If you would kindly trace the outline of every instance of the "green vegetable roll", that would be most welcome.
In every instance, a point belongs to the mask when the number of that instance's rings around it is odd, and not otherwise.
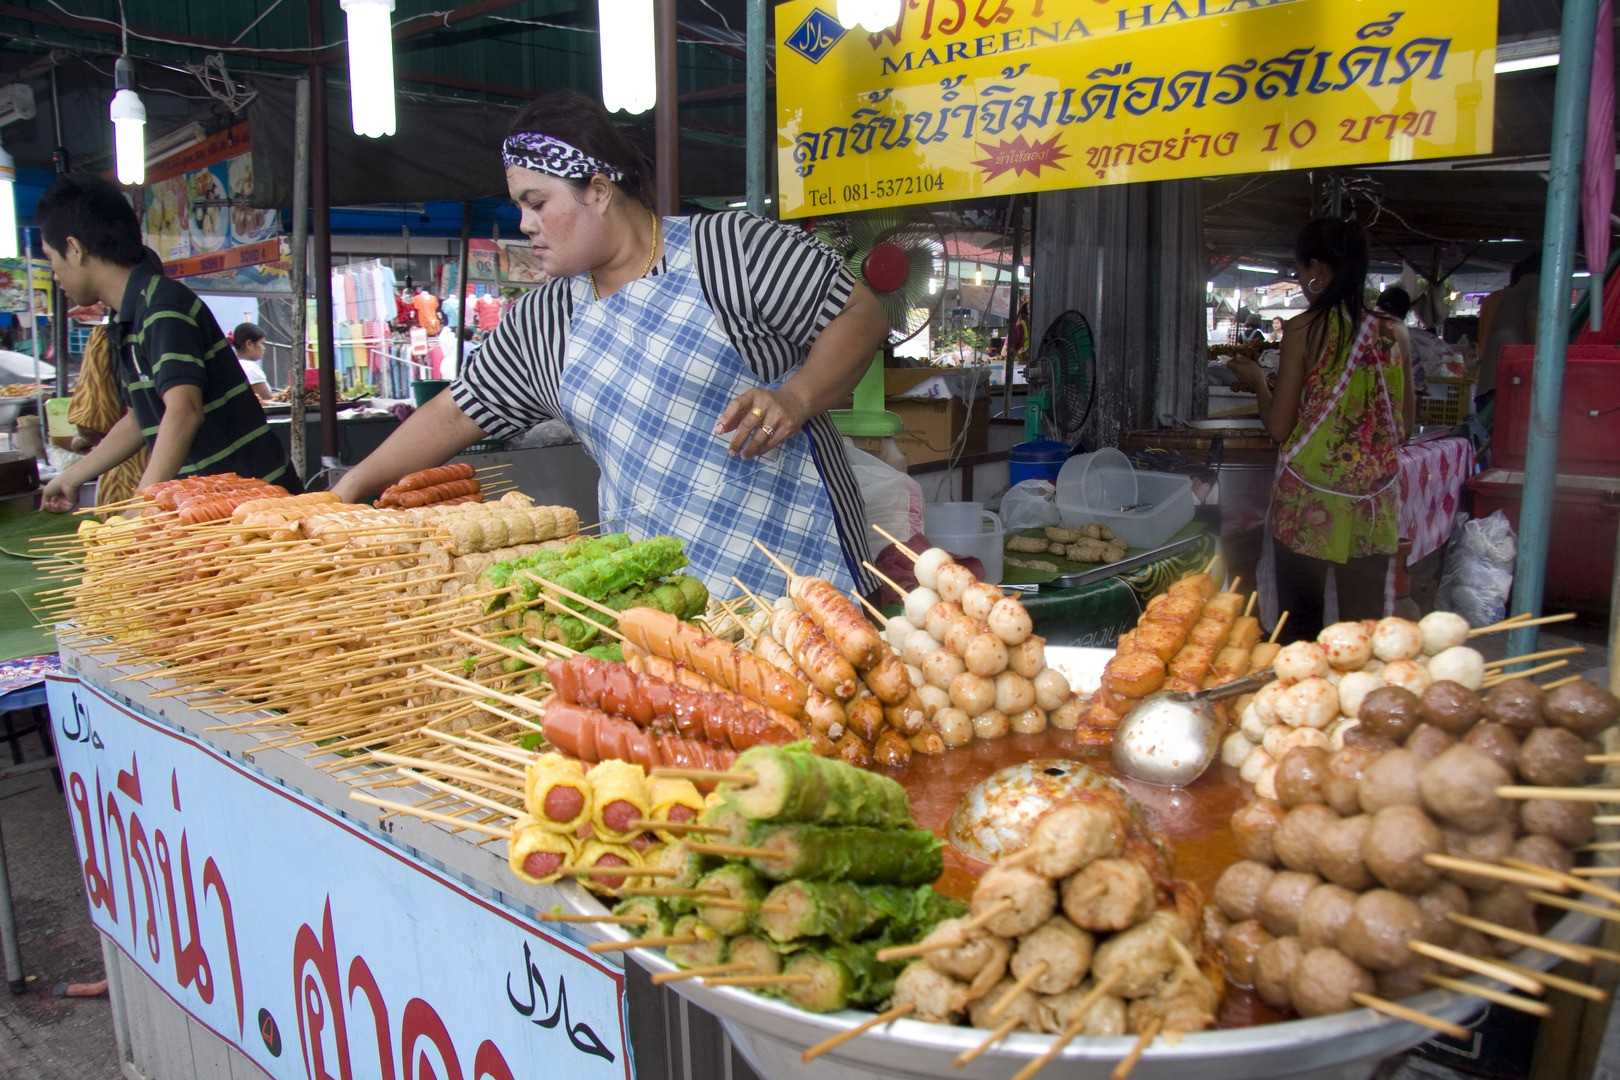
[[[757,746],[739,756],[734,769],[755,774],[755,784],[732,791],[729,797],[741,814],[754,821],[797,822],[828,825],[862,825],[880,828],[913,828],[905,789],[893,779],[852,766],[836,759],[821,758],[808,751],[809,743],[797,743],[786,746]]]
[[[614,915],[643,917],[648,921],[638,926],[626,924],[630,931],[637,936],[663,936],[670,933],[675,917],[665,904],[653,897],[635,897],[621,901],[611,910]]]
[[[856,885],[845,882],[790,881],[777,886],[767,895],[756,925],[778,944],[809,937],[823,937],[841,941],[854,940],[881,932],[897,940],[914,941],[942,919],[966,910],[961,903],[946,899],[927,885],[911,888],[893,885]]]
[[[846,944],[830,944],[824,948],[806,950],[790,957],[784,967],[784,974],[812,976],[808,984],[782,986],[781,995],[805,1011],[824,1013],[852,1007],[878,1005],[889,997],[900,966],[877,961],[875,953],[889,941],[880,940],[874,942]]]
[[[743,844],[782,853],[783,858],[755,857],[750,864],[764,877],[777,882],[792,879],[841,880],[857,883],[882,883],[911,886],[932,883],[943,870],[943,843],[930,831],[919,829],[881,829],[862,826],[829,826],[825,825],[752,823]]]
[[[683,968],[709,966],[724,962],[727,945],[727,939],[695,915],[685,915],[677,919],[672,930],[673,935],[679,936],[691,934],[699,938],[698,943],[683,945],[673,945],[666,948],[666,954],[673,963]]]
[[[734,863],[723,866],[704,875],[696,886],[703,890],[719,889],[726,893],[726,898],[746,906],[739,907],[715,905],[705,898],[698,901],[698,912],[703,921],[722,934],[732,935],[744,932],[765,894],[765,888],[755,871],[743,864]]]
[[[728,949],[729,962],[746,963],[751,970],[747,973],[767,975],[779,973],[782,968],[782,959],[779,950],[765,938],[752,934],[745,934],[731,938]]]
[[[689,619],[707,612],[710,596],[708,589],[700,579],[687,575],[681,575],[673,579],[683,594],[684,606],[681,617]]]

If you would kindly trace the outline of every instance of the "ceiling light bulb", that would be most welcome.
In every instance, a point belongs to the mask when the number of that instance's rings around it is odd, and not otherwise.
[[[374,138],[394,135],[396,130],[396,116],[391,15],[394,9],[394,0],[340,0],[347,19],[347,42],[353,131],[358,135]]]
[[[144,185],[146,172],[144,131],[146,114],[142,101],[133,89],[122,86],[116,92],[110,105],[110,117],[114,125],[116,174],[119,182],[126,186]],[[128,60],[121,59],[117,62],[121,69],[128,69]]]
[[[859,28],[875,34],[890,29],[899,21],[903,0],[837,0],[837,22],[847,29]]]
[[[653,109],[657,101],[657,68],[653,0],[599,0],[599,34],[603,103],[609,111],[625,111],[635,115]]]

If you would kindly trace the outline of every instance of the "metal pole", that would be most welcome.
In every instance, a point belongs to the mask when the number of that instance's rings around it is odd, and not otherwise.
[[[328,145],[328,91],[324,71],[318,63],[310,68],[311,92],[311,207],[314,218],[314,244],[312,273],[317,301],[317,326],[320,414],[322,441],[322,470],[339,467],[336,410],[335,356],[331,272],[330,211]],[[308,31],[312,47],[324,44],[324,29],[321,0],[308,0]]]
[[[34,363],[33,377],[36,387],[36,405],[44,431],[44,438],[48,441],[50,436],[43,381],[40,376],[40,365],[42,361],[42,353],[38,321],[37,304],[34,285],[33,237],[34,229],[30,227],[21,229],[23,249],[25,280],[28,295],[30,340]]]
[[[679,135],[678,104],[679,86],[676,0],[656,0],[655,19],[657,102],[655,109],[655,162],[656,210],[662,216],[675,216],[680,208],[679,180]]]
[[[767,0],[747,0],[746,47],[746,195],[748,212],[763,216],[769,175],[768,158],[770,143],[767,136],[769,131],[767,74],[768,22]]]
[[[22,966],[10,882],[2,836],[0,836],[0,948],[3,952],[5,972],[11,993],[19,994],[25,991],[27,986]]]
[[[68,306],[65,294],[53,278],[52,291],[52,332],[55,345],[56,397],[68,396]],[[53,63],[50,69],[50,86],[55,142],[52,158],[57,174],[62,175],[70,171],[70,158],[63,142],[63,133],[56,67]]]
[[[460,294],[457,305],[456,346],[456,376],[461,377],[465,350],[464,334],[467,321],[466,308],[469,302],[468,277],[470,266],[470,227],[473,206],[469,200],[462,203],[462,221],[460,258],[457,288]]]
[[[1551,512],[1556,485],[1559,423],[1568,329],[1568,303],[1579,210],[1580,173],[1584,147],[1588,89],[1598,0],[1564,0],[1560,40],[1569,44],[1562,56],[1556,83],[1530,412],[1531,418],[1519,520],[1518,547],[1511,612],[1542,612],[1546,565],[1550,550]],[[1534,651],[1538,630],[1533,627],[1509,632],[1508,654]]]
[[[293,230],[291,260],[291,279],[294,313],[292,332],[293,357],[289,366],[290,444],[292,466],[302,479],[307,480],[314,474],[309,465],[306,424],[307,316],[309,212],[309,144],[311,109],[311,80],[307,75],[297,81],[295,95],[294,173],[293,196]]]
[[[1003,337],[1004,359],[1004,384],[1002,418],[1010,417],[1014,370],[1014,359],[1012,349],[1012,331],[1017,326],[1019,297],[1019,272],[1022,260],[1022,200],[1019,195],[1011,195],[1010,218],[1012,225],[1012,272],[1009,296],[1009,321]]]

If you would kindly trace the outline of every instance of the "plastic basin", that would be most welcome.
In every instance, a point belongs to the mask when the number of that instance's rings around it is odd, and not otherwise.
[[[1004,573],[1003,530],[999,517],[976,503],[958,503],[929,504],[925,508],[925,531],[930,544],[942,548],[955,556],[978,558],[984,567],[983,581],[992,584],[999,584]]]
[[[1059,482],[1056,503],[1062,524],[1071,528],[1093,523],[1106,525],[1131,548],[1152,548],[1163,544],[1193,519],[1195,502],[1189,478],[1175,474],[1141,471],[1134,473],[1138,502],[1134,504],[1114,503],[1110,509],[1101,509],[1086,502],[1078,485]],[[1141,509],[1120,509],[1128,505],[1138,505]]]
[[[1146,501],[1140,497],[1136,470],[1126,455],[1118,449],[1105,448],[1094,452],[1074,457],[1063,464],[1056,481],[1059,491],[1070,489],[1070,498],[1078,505],[1106,511],[1114,511]]]

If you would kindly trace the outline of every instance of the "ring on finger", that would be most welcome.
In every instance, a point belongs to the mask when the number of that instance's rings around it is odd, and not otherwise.
[[[773,436],[775,430],[773,426],[768,424],[762,424],[759,429],[768,437]]]
[[[763,409],[758,407],[756,407],[750,410],[750,415],[758,419],[764,417],[765,413]]]

